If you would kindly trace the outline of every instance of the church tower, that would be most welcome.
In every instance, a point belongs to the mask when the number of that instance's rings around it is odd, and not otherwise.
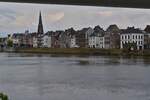
[[[43,34],[44,33],[43,29],[42,18],[41,11],[39,15],[39,19],[38,30],[38,34]]]
[[[40,11],[39,17],[39,21],[37,33],[38,37],[38,42],[37,40],[38,44],[37,42],[38,47],[42,47],[42,37],[44,33],[42,21],[42,16]]]

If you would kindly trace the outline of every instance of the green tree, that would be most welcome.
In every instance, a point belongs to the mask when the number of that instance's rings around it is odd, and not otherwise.
[[[13,41],[12,40],[8,40],[7,43],[8,48],[9,47],[13,47]]]
[[[0,99],[3,100],[8,100],[8,96],[2,93],[0,93]]]
[[[132,47],[134,51],[135,49],[136,51],[137,47],[136,43],[127,43],[123,44],[123,47],[128,50],[131,50]]]

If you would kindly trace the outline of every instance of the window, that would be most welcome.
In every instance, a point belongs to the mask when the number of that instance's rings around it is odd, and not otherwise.
[[[137,36],[136,34],[136,38],[137,40]]]
[[[140,36],[139,34],[139,38],[140,40]]]
[[[130,39],[129,35],[128,34],[128,39]]]
[[[141,34],[141,39],[143,39],[143,36]]]
[[[133,34],[133,38],[134,40],[134,36]]]

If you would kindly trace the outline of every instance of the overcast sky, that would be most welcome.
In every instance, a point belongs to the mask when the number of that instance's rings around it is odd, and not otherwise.
[[[49,5],[41,4],[37,4],[17,3],[8,3],[0,2],[0,33],[5,33],[24,32],[27,28],[30,32],[34,32],[37,31],[39,12],[40,11],[42,12],[42,16],[45,33],[49,30],[63,30],[72,27],[74,27],[76,30],[85,27],[94,27],[95,25],[99,25],[105,29],[111,24],[116,24],[121,28],[125,28],[128,26],[133,26],[138,27],[144,29],[147,24],[150,24],[150,9],[143,9],[123,8],[103,7],[80,6],[64,5],[57,5],[47,4]]]

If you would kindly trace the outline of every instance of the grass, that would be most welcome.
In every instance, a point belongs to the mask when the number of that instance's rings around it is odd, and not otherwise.
[[[15,52],[24,53],[39,53],[54,54],[72,54],[87,55],[116,55],[131,56],[129,55],[136,56],[150,56],[150,51],[146,50],[148,51],[144,50],[146,51],[131,51],[129,52],[128,50],[114,49],[103,49],[87,48],[19,48],[15,50]]]
[[[19,48],[21,49],[16,49],[16,52],[31,53],[43,53],[58,54],[86,54],[93,55],[102,54],[100,55],[104,54],[102,55],[116,54],[120,54],[120,51],[122,50],[119,50],[115,49],[117,50],[110,49],[112,50],[104,49],[100,49],[86,48],[25,48],[23,49]]]

